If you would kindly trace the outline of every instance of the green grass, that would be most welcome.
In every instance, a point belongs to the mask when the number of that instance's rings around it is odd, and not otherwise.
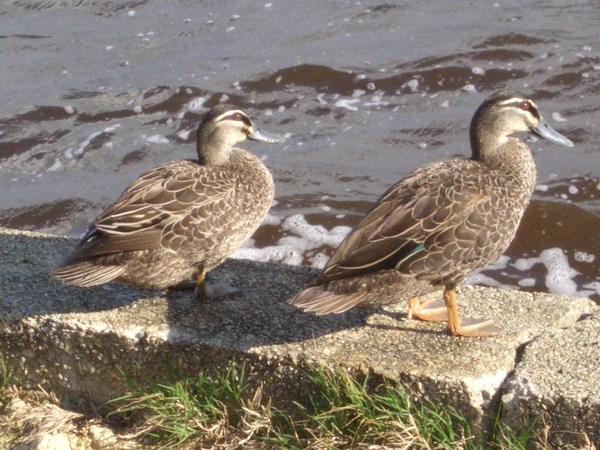
[[[9,372],[5,362],[4,355],[0,352],[0,403],[6,403],[6,399],[5,399],[3,394],[8,386],[9,384]]]
[[[128,380],[131,393],[112,402],[118,406],[111,416],[126,419],[130,426],[134,423],[146,443],[177,447],[189,445],[222,446],[229,448],[279,448],[294,449],[317,448],[322,449],[369,448],[374,445],[389,448],[422,449],[457,449],[476,450],[486,448],[513,450],[524,450],[535,438],[532,433],[533,426],[520,436],[501,425],[499,412],[493,421],[493,432],[486,443],[478,442],[473,436],[468,420],[452,407],[436,405],[419,399],[400,384],[392,381],[385,381],[375,386],[368,376],[353,376],[343,369],[333,369],[322,365],[306,363],[303,375],[307,387],[304,397],[285,410],[275,408],[264,398],[261,386],[251,388],[244,364],[232,363],[228,370],[220,375],[210,376],[205,373],[168,383],[157,384],[150,381],[141,385]]]
[[[244,405],[242,399],[245,388],[245,367],[233,363],[227,372],[214,378],[202,373],[192,378],[187,378],[168,384],[158,384],[150,381],[143,387],[130,379],[125,378],[132,390],[129,394],[112,401],[119,406],[111,415],[128,417],[128,421],[136,421],[140,423],[141,433],[155,442],[165,442],[171,445],[178,445],[200,435],[206,440],[214,440],[226,435],[239,424]]]

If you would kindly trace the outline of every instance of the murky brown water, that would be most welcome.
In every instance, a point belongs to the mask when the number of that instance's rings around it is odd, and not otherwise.
[[[597,141],[600,80],[600,11],[595,1],[410,2],[403,6],[375,1],[134,1],[22,1],[4,2],[0,7],[0,190],[0,225],[76,235],[137,176],[150,167],[171,160],[194,156],[193,130],[207,108],[224,99],[245,108],[261,127],[288,137],[284,146],[246,145],[265,158],[277,182],[277,202],[267,223],[258,232],[253,243],[254,257],[317,264],[325,259],[346,230],[336,226],[353,226],[386,188],[422,164],[469,153],[467,128],[473,111],[491,91],[507,85],[531,94],[552,126],[575,142],[573,150],[529,139],[538,164],[539,188],[506,259],[473,278],[484,283],[575,294],[600,300],[600,167]]]

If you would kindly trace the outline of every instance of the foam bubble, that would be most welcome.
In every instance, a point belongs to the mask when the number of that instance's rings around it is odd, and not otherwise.
[[[277,262],[295,265],[302,264],[306,258],[313,267],[322,267],[329,258],[321,252],[312,254],[315,250],[324,246],[337,247],[351,229],[346,226],[338,226],[328,231],[323,225],[312,225],[308,223],[303,215],[297,214],[286,218],[282,220],[274,216],[267,216],[265,223],[281,224],[282,230],[287,234],[278,240],[276,245],[260,248],[245,247],[235,252],[233,257],[237,258],[268,262]]]
[[[46,170],[49,172],[55,171],[59,170],[62,165],[60,158],[56,158],[53,165]]]
[[[490,286],[500,288],[506,288],[500,282],[490,277],[485,275],[478,271],[475,271],[468,275],[464,280],[465,284],[474,284]]]
[[[180,130],[175,134],[183,140],[187,140],[189,136],[189,134],[194,130],[190,129],[186,129],[188,130]]]
[[[536,282],[537,281],[533,278],[525,278],[520,280],[519,280],[517,284],[521,287],[530,287],[535,286]]]
[[[188,102],[186,106],[187,109],[191,112],[198,112],[202,110],[204,106],[204,103],[208,100],[209,96],[205,96],[201,97],[196,97]]]
[[[165,136],[158,134],[146,138],[147,142],[159,144],[165,144],[169,143],[169,141]]]
[[[356,103],[360,103],[360,100],[356,99],[344,99],[336,101],[335,106],[340,108],[344,108],[349,110],[352,111],[356,111],[359,109],[355,106],[351,106]]]
[[[575,251],[574,258],[576,261],[581,262],[592,263],[595,259],[595,255],[589,254],[585,252],[581,251]]]
[[[84,140],[78,148],[74,150],[73,154],[76,156],[82,156],[85,151],[87,147],[91,142],[94,139],[102,133],[101,131],[100,131],[92,133],[86,140]]]
[[[540,263],[546,266],[547,272],[545,279],[545,285],[551,293],[570,296],[579,296],[584,295],[584,292],[578,292],[576,282],[572,279],[580,273],[570,267],[568,259],[562,249],[556,248],[543,250],[538,258],[522,258],[515,261],[514,267],[522,271],[530,270],[534,265]]]

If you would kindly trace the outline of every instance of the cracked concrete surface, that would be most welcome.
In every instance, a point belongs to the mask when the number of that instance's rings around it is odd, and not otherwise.
[[[596,310],[596,305],[587,299],[468,286],[463,286],[457,296],[463,317],[495,318],[504,331],[499,337],[483,339],[453,338],[443,332],[444,325],[407,320],[405,304],[370,310],[355,309],[340,315],[317,317],[302,312],[284,303],[316,272],[310,268],[230,260],[210,274],[213,283],[227,282],[242,290],[238,296],[197,304],[189,292],[160,293],[113,284],[87,289],[65,286],[48,277],[51,270],[76,245],[74,240],[6,229],[0,231],[0,346],[11,373],[27,387],[40,386],[55,393],[67,404],[87,404],[96,407],[128,391],[120,372],[134,379],[147,375],[160,379],[167,367],[175,367],[183,374],[226,365],[232,358],[247,360],[257,380],[266,380],[266,389],[275,403],[289,401],[290,393],[303,391],[297,368],[303,357],[338,364],[403,381],[411,390],[436,402],[450,403],[468,416],[474,424],[486,428],[489,416],[502,400],[508,417],[517,428],[527,426],[531,417],[544,417],[545,421],[586,431],[598,421],[598,364],[600,353],[597,315],[578,321]],[[600,443],[598,432],[589,434]]]

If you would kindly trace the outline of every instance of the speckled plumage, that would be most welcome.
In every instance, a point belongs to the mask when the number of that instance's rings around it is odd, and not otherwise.
[[[537,170],[529,148],[522,141],[508,136],[514,132],[533,131],[559,144],[572,145],[568,140],[552,130],[540,116],[534,103],[519,92],[505,89],[489,97],[476,112],[471,123],[471,137],[472,157],[433,163],[419,168],[388,190],[359,224],[340,245],[313,284],[289,301],[294,305],[317,314],[339,313],[355,306],[374,306],[406,301],[443,287],[449,292],[470,272],[497,260],[512,241],[535,186]]]
[[[204,275],[218,265],[244,243],[258,227],[268,212],[274,196],[274,184],[271,174],[254,154],[232,146],[247,137],[268,142],[282,142],[281,138],[254,129],[251,121],[244,112],[230,105],[218,105],[209,112],[199,126],[197,140],[198,159],[171,162],[152,169],[141,176],[130,185],[116,202],[94,220],[75,252],[67,258],[52,275],[68,284],[91,286],[114,280],[143,288],[160,289],[173,286],[196,277],[199,287],[203,288]]]

